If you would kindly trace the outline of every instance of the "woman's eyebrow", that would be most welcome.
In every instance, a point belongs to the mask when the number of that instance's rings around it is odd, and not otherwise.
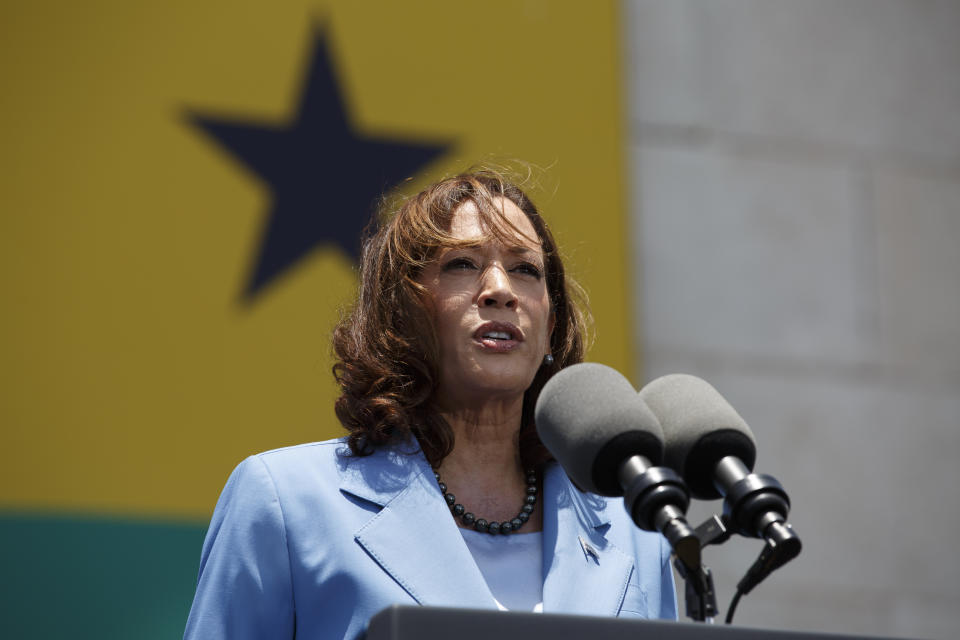
[[[485,238],[481,237],[465,239],[452,245],[440,247],[435,257],[440,257],[459,250],[483,250],[486,245]],[[535,257],[539,259],[542,257],[539,247],[534,248],[523,244],[516,243],[504,246],[508,252],[514,255],[525,257]]]
[[[540,252],[528,246],[522,245],[512,245],[507,247],[508,251],[513,254],[518,255],[526,256],[532,254],[539,257]]]

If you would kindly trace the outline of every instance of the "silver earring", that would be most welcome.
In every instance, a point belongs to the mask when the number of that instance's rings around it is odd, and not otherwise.
[[[543,364],[548,367],[552,366],[554,363],[554,357],[549,353],[545,355],[543,360]]]

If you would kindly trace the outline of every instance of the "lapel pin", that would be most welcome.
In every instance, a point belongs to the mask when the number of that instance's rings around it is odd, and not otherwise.
[[[588,559],[592,556],[595,562],[599,565],[599,555],[595,548],[585,541],[582,536],[578,536],[579,541],[582,549],[585,555],[585,559]]]

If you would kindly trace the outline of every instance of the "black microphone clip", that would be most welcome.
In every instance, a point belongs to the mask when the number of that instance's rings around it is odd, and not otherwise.
[[[690,527],[685,518],[690,499],[689,491],[680,476],[669,467],[653,466],[644,456],[634,455],[623,462],[618,469],[618,479],[624,493],[624,505],[634,522],[643,529],[661,532],[670,544],[678,560],[690,571],[698,571],[701,564],[701,545],[695,531]]]
[[[801,543],[798,536],[786,522],[790,507],[790,499],[782,486],[773,476],[752,473],[740,459],[734,456],[728,456],[721,459],[715,467],[715,485],[724,492],[724,520],[735,532],[748,537],[762,538],[775,548],[774,556],[784,559],[775,568],[779,567],[800,553]]]

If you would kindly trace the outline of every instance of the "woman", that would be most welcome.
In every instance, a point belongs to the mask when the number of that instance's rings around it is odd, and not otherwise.
[[[637,530],[620,502],[578,492],[538,441],[532,419],[537,394],[551,374],[582,359],[584,323],[548,227],[524,193],[497,173],[483,171],[443,180],[404,202],[364,244],[359,301],[334,331],[335,375],[342,389],[335,411],[350,435],[343,439],[276,450],[248,458],[233,472],[218,502],[203,549],[197,592],[187,626],[185,638],[352,638],[361,633],[372,615],[393,603],[530,610],[612,616],[677,617],[668,547],[660,536]]]

